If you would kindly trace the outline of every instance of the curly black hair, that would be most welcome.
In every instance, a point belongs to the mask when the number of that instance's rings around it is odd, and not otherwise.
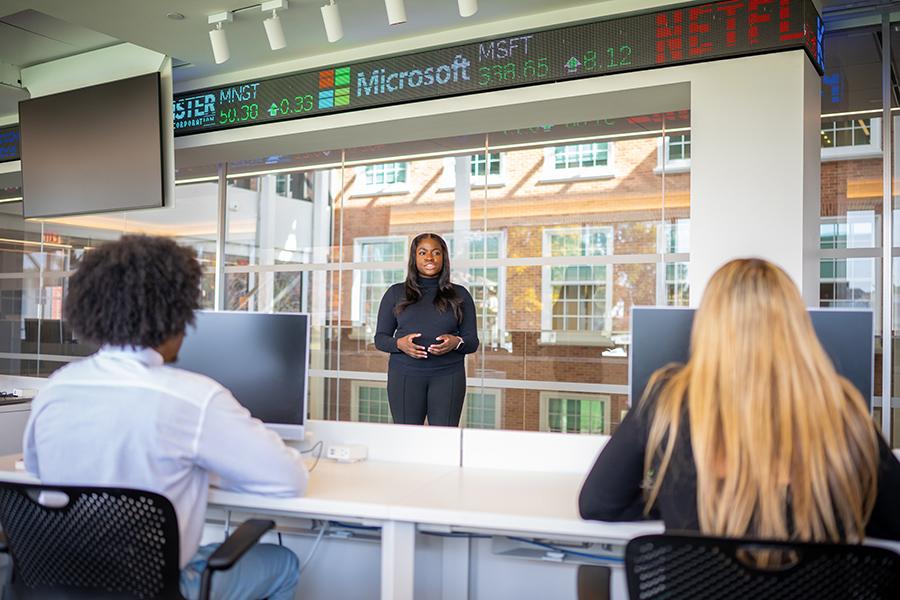
[[[128,235],[87,252],[77,270],[69,279],[64,315],[75,333],[84,340],[99,344],[156,348],[168,339],[183,333],[194,320],[194,312],[199,306],[202,271],[193,249],[181,246],[169,238],[136,235]]]

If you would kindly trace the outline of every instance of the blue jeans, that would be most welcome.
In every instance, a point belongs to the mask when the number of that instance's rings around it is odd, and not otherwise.
[[[211,598],[215,600],[293,600],[299,577],[299,562],[294,553],[288,549],[281,546],[270,544],[256,544],[229,570],[216,572],[212,578]],[[200,547],[188,565],[181,570],[180,592],[189,600],[197,600],[200,589],[201,575],[206,566],[208,558],[220,544],[211,544]]]

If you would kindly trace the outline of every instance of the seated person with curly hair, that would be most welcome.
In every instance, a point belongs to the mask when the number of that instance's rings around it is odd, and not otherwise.
[[[309,476],[300,455],[250,415],[224,387],[209,378],[165,365],[174,362],[199,303],[202,271],[192,250],[163,237],[126,236],[88,252],[70,281],[64,312],[70,326],[82,338],[102,346],[95,355],[56,371],[34,401],[23,441],[25,469],[47,483],[61,485],[101,485],[145,489],[163,494],[173,503],[178,517],[182,594],[196,599],[205,562],[216,545],[199,547],[205,518],[210,474],[220,477],[223,487],[237,491],[291,497],[303,494]],[[292,600],[299,575],[297,557],[289,550],[278,545],[257,544],[232,569],[213,577],[213,598]]]

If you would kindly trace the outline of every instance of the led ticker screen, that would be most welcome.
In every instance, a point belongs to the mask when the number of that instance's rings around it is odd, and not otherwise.
[[[175,136],[344,111],[472,93],[790,49],[804,48],[821,74],[823,23],[810,0],[727,0],[467,43],[456,46],[326,68],[176,95],[173,103]]]
[[[19,160],[20,156],[20,138],[19,129],[16,125],[11,127],[0,127],[0,162]]]

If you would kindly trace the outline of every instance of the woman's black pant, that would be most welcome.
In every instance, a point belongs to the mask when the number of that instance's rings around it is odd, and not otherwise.
[[[394,423],[401,424],[422,425],[427,417],[429,425],[458,427],[466,394],[466,378],[464,366],[460,364],[460,368],[452,372],[438,375],[409,375],[397,369],[388,369],[387,391],[389,403]]]

